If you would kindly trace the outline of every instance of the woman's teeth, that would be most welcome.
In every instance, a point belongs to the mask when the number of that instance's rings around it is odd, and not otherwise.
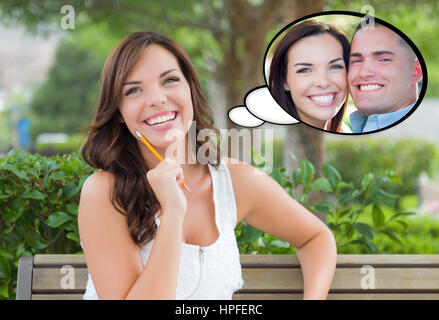
[[[158,126],[166,124],[164,123],[166,122],[175,119],[176,116],[176,112],[172,112],[167,115],[154,118],[146,121],[147,124],[150,125],[154,125]]]
[[[310,99],[317,102],[322,103],[328,103],[332,101],[334,99],[335,95],[336,94],[331,94],[327,95],[311,96],[310,95]]]
[[[360,85],[359,87],[361,91],[368,91],[380,89],[380,88],[384,86],[383,85],[375,84],[371,84],[367,85]]]

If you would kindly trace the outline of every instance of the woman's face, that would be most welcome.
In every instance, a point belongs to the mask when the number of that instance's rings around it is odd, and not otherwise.
[[[137,138],[135,131],[139,131],[154,147],[166,149],[174,140],[166,137],[166,133],[171,129],[179,129],[185,135],[193,118],[193,107],[190,86],[181,70],[177,59],[170,51],[156,44],[152,44],[145,49],[139,60],[127,75],[122,88],[122,99],[120,107],[120,112],[125,123],[133,136]],[[177,134],[171,134],[173,138]]]
[[[286,80],[284,84],[285,90],[290,91],[293,102],[302,121],[306,123],[320,128],[324,127],[326,121],[334,117],[346,99],[347,91],[347,78],[346,67],[343,58],[343,51],[342,46],[336,38],[329,34],[318,35],[302,38],[290,47],[287,54],[288,59]]]

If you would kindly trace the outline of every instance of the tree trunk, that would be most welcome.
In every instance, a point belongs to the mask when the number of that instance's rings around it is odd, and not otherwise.
[[[321,167],[325,161],[325,146],[324,135],[322,131],[310,127],[302,123],[292,125],[288,125],[284,142],[284,165],[288,172],[291,173],[298,168],[299,162],[304,159],[308,160],[314,164],[317,176],[321,175],[320,171]],[[323,11],[324,0],[305,0],[303,1],[293,1],[288,9],[289,17],[286,16],[285,25],[303,16]],[[316,203],[323,200],[323,192],[312,192],[307,203]],[[325,216],[321,214],[315,214],[323,221],[327,220]],[[298,163],[289,155],[294,154],[298,161]]]
[[[302,16],[323,10],[324,0],[290,1],[266,0],[259,6],[250,5],[248,0],[225,1],[224,14],[229,25],[229,32],[222,34],[213,34],[222,48],[224,59],[217,69],[216,80],[218,84],[209,86],[211,90],[218,90],[219,96],[219,101],[209,101],[216,116],[215,122],[220,129],[225,127],[221,125],[226,124],[228,129],[236,128],[238,131],[244,129],[233,123],[227,118],[225,123],[219,117],[226,115],[230,108],[244,103],[244,97],[247,92],[257,86],[264,84],[263,67],[263,58],[266,48],[265,38],[274,25],[282,21],[285,25]],[[291,172],[297,167],[295,162],[288,156],[292,151],[299,160],[307,159],[315,165],[317,174],[324,161],[324,142],[322,132],[302,124],[288,126],[284,146],[284,164],[287,171]],[[321,201],[322,195],[311,195],[310,202]],[[211,97],[216,97],[216,94],[210,94]],[[229,140],[229,152],[231,144]]]

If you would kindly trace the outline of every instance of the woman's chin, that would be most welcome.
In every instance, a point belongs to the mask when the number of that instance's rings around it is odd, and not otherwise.
[[[299,113],[300,116],[302,120],[301,121],[312,126],[320,128],[323,128],[328,120],[332,119],[337,113],[339,109],[335,107],[335,103],[331,108],[323,108],[317,112],[315,112],[312,114],[308,114],[306,115],[300,112]]]

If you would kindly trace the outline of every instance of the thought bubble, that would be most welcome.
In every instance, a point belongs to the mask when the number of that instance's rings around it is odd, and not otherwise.
[[[281,108],[273,98],[265,85],[251,90],[246,96],[244,100],[245,105],[235,107],[230,110],[228,115],[231,121],[241,126],[248,127],[254,127],[262,125],[265,122],[280,124],[292,124],[300,122],[291,116]]]
[[[258,127],[266,122],[282,125],[293,125],[301,122],[316,129],[339,134],[367,134],[381,131],[396,125],[410,116],[417,108],[425,95],[427,84],[427,70],[423,57],[414,43],[402,32],[392,25],[373,16],[373,11],[368,7],[368,14],[345,11],[323,12],[303,17],[289,24],[276,34],[268,46],[263,60],[263,70],[265,85],[250,90],[244,97],[244,104],[231,109],[228,114],[231,121],[243,127]],[[367,80],[361,71],[366,69],[370,71]],[[389,76],[391,70],[395,76]],[[407,56],[406,61],[400,59]],[[404,64],[408,68],[400,68]]]

